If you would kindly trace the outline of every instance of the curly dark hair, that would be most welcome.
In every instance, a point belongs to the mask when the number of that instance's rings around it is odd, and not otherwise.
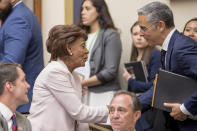
[[[47,50],[51,55],[50,61],[53,60],[57,60],[57,58],[64,59],[66,55],[67,57],[69,54],[66,48],[67,43],[68,44],[71,44],[77,40],[77,39],[82,38],[85,40],[87,40],[87,35],[84,30],[82,30],[79,26],[72,24],[74,25],[57,25],[52,28],[49,33],[48,40],[47,38],[46,44]]]

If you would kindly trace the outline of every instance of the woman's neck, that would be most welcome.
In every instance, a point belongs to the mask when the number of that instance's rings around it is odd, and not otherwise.
[[[74,69],[75,69],[74,64],[73,65],[71,61],[67,59],[68,60],[63,60],[63,61],[66,65],[69,71],[72,73]]]
[[[144,53],[144,49],[137,49],[138,52],[137,61],[141,61]]]
[[[90,27],[90,34],[94,33],[99,30],[100,26],[98,22],[98,21],[94,22]]]

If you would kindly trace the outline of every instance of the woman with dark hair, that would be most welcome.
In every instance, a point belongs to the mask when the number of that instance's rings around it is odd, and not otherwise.
[[[132,26],[130,30],[132,39],[133,40],[132,49],[130,60],[131,61],[144,61],[145,64],[148,70],[148,82],[144,82],[138,81],[132,76],[134,75],[129,74],[125,68],[124,69],[123,76],[126,80],[128,83],[128,90],[132,92],[138,93],[142,93],[145,92],[153,86],[153,82],[155,78],[155,74],[157,73],[158,69],[160,66],[160,60],[161,54],[160,56],[160,51],[153,46],[148,43],[140,32],[140,27],[138,22],[135,22]],[[156,118],[159,113],[161,112],[154,109],[152,109],[145,112],[143,112],[139,120],[137,121],[136,126],[136,131],[143,131],[156,130],[161,129],[161,131],[163,131],[163,126],[158,127],[157,125],[161,125],[162,122]]]
[[[122,48],[119,34],[118,34],[111,17],[106,4],[104,0],[84,0],[81,6],[81,10],[79,26],[85,29],[88,34],[88,39],[86,42],[86,46],[89,50],[88,61],[87,60],[86,65],[82,70],[81,68],[76,70],[79,73],[86,77],[82,82],[82,87],[88,87],[88,100],[85,102],[90,105],[102,105],[109,104],[112,98],[115,91],[120,89],[117,77],[118,76],[118,72],[121,55],[121,48]]]
[[[87,38],[86,32],[79,27],[75,25],[57,25],[50,30],[48,39],[46,43],[48,52],[51,54],[50,62],[43,70],[36,79],[33,92],[33,99],[30,110],[30,114],[28,117],[32,125],[32,131],[73,131],[77,129],[77,121],[82,122],[89,122],[93,123],[106,122],[108,115],[108,111],[107,106],[95,107],[88,107],[81,103],[82,89],[80,80],[73,70],[78,67],[84,66],[87,59],[88,51],[85,45],[85,41]]]
[[[149,45],[147,41],[144,38],[142,34],[141,36],[139,24],[138,22],[135,22],[131,28],[130,30],[133,41],[131,54],[130,61],[144,61],[144,62],[147,67],[148,71],[148,82],[144,82],[138,81],[130,74],[128,73],[126,69],[124,69],[123,77],[125,78],[128,83],[128,90],[136,93],[143,92],[147,91],[152,86],[155,75],[160,65],[160,51],[155,48],[155,46],[153,46]]]
[[[194,19],[190,19],[185,25],[183,32],[184,35],[188,36],[194,40],[197,41],[197,18],[192,18]]]

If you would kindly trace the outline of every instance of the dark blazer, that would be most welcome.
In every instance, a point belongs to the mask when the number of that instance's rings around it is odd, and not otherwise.
[[[147,66],[148,71],[149,75],[148,77],[148,81],[147,83],[145,82],[138,81],[134,79],[130,78],[128,82],[128,90],[132,92],[144,92],[151,88],[153,84],[153,80],[155,79],[155,74],[157,73],[159,66],[160,68],[161,59],[160,55],[161,55],[159,50],[153,50],[150,57],[149,64]],[[147,111],[142,113],[142,114],[139,120],[137,121],[135,129],[137,130],[135,131],[148,131],[153,129],[153,124],[156,124],[154,123],[153,123],[155,119],[155,114],[158,113],[154,110],[149,110]],[[160,129],[162,129],[161,127]]]
[[[96,86],[89,88],[89,91],[96,92],[100,92],[116,90],[120,89],[120,87],[118,81],[118,72],[120,60],[121,56],[122,46],[119,34],[115,30],[111,29],[101,29],[96,40],[91,52],[90,57],[89,63],[90,65],[90,76],[96,75],[97,77],[102,83],[101,85]]]
[[[130,78],[128,81],[128,91],[135,92],[144,92],[151,88],[153,84],[153,80],[155,79],[155,74],[157,73],[158,69],[160,66],[160,51],[158,50],[153,50],[150,57],[149,64],[147,66],[149,76],[148,77],[148,81],[147,83],[145,82],[138,81],[134,79]]]
[[[170,44],[168,48],[166,62],[166,70],[168,70],[172,72],[190,77],[197,81],[197,42],[196,42],[188,37],[183,36],[185,35],[180,34],[177,32],[175,32],[170,42]],[[194,93],[184,104],[187,109],[191,114],[196,115],[197,115],[197,89]]]
[[[192,39],[181,34],[177,31],[175,31],[171,37],[166,56],[166,65],[165,69],[172,72],[190,77],[197,81],[197,43],[193,40]],[[197,115],[197,90],[189,99],[188,98],[184,104],[189,112],[193,114],[193,115]],[[197,129],[197,121],[194,121],[189,119],[187,120],[182,122],[178,121],[174,121],[175,124],[179,124],[176,126],[182,130],[188,131],[188,130],[192,131]],[[152,98],[153,88],[152,88],[145,93],[139,98],[143,106],[143,109],[147,109],[150,106]]]
[[[31,131],[32,130],[30,122],[27,118],[20,114],[21,113],[16,112],[16,117],[17,131]],[[0,112],[0,131],[8,131],[8,125],[6,120],[2,115]]]
[[[26,79],[29,84],[30,84],[31,88],[30,88],[28,93],[29,103],[25,105],[19,107],[18,110],[20,112],[29,112],[30,104],[32,100],[32,92],[34,83],[36,78],[44,66],[43,57],[43,48],[41,30],[40,25],[37,19],[33,13],[23,4],[25,3],[20,3],[14,7],[12,11],[5,21],[3,25],[0,29],[0,62],[9,62],[18,63],[22,65],[22,69],[23,69],[26,75]]]

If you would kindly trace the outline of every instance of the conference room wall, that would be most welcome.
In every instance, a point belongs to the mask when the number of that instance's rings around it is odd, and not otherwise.
[[[137,9],[150,2],[154,1],[156,0],[105,0],[108,5],[111,14],[116,26],[118,27],[121,33],[121,39],[123,44],[123,48],[119,74],[120,78],[121,86],[124,88],[128,87],[127,86],[121,76],[122,75],[122,71],[123,63],[129,60],[129,58],[131,51],[131,38],[129,29],[132,24],[137,20]],[[45,44],[48,33],[48,32],[52,26],[59,24],[65,24],[65,19],[68,17],[65,17],[65,0],[60,0],[56,1],[52,0],[43,0],[42,3],[42,26],[43,36],[44,50],[45,66],[48,62],[50,57],[46,50]],[[174,13],[175,22],[176,28],[180,31],[182,31],[183,27],[187,20],[191,18],[196,17],[197,7],[197,1],[195,0],[158,0],[165,3],[169,5],[173,11]]]

